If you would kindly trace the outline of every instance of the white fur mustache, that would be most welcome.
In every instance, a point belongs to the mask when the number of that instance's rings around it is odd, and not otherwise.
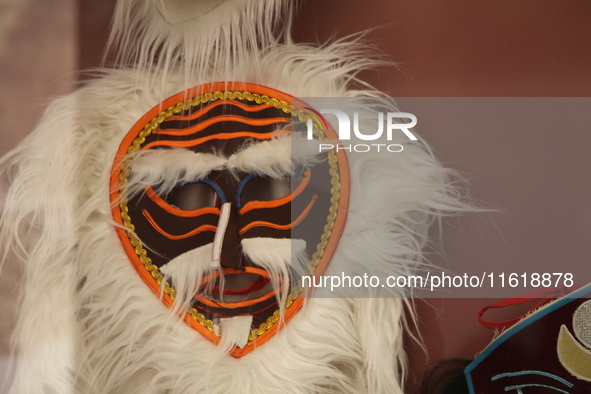
[[[306,242],[301,239],[250,238],[241,241],[242,251],[254,264],[268,272],[271,285],[276,295],[279,305],[284,305],[291,287],[283,285],[292,283],[302,276],[308,265],[309,260],[306,251]],[[176,257],[160,268],[161,272],[165,275],[164,281],[171,282],[176,292],[175,303],[177,308],[188,308],[195,295],[207,296],[211,286],[201,286],[208,275],[219,273],[219,277],[223,280],[222,268],[212,262],[213,242],[184,253]]]

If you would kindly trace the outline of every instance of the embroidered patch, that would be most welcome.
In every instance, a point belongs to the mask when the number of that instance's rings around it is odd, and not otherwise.
[[[539,309],[505,331],[500,335],[466,367],[464,371],[470,394],[488,394],[504,392],[528,394],[542,392],[558,392],[571,394],[589,393],[591,388],[591,349],[586,348],[581,335],[585,335],[591,294],[591,285],[587,285]],[[578,333],[576,339],[572,332]]]
[[[573,316],[573,328],[576,336],[586,347],[591,348],[591,301],[587,301],[577,308]]]
[[[591,381],[591,351],[585,348],[579,343],[575,339],[564,324],[561,328],[557,343],[557,351],[559,360],[562,366],[572,375],[579,379],[587,381]]]

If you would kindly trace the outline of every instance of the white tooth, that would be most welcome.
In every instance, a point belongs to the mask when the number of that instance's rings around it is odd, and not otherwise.
[[[222,331],[222,337],[225,343],[242,348],[248,343],[248,337],[250,333],[253,317],[252,315],[246,315],[244,316],[237,316],[230,318],[222,318],[220,321],[220,327]]]

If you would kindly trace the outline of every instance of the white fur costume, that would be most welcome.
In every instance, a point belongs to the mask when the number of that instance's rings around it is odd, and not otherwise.
[[[357,42],[338,41],[320,48],[295,44],[289,38],[289,7],[280,0],[204,2],[203,15],[181,21],[183,14],[166,7],[186,7],[186,1],[121,0],[117,6],[113,43],[120,46],[120,68],[104,71],[76,92],[53,102],[37,129],[1,161],[3,171],[10,176],[11,184],[1,222],[0,242],[23,261],[26,275],[15,341],[17,348],[16,378],[12,393],[333,393],[401,393],[406,368],[401,335],[406,326],[404,302],[401,298],[310,299],[292,321],[264,345],[238,360],[227,355],[223,349],[204,339],[168,310],[136,274],[121,246],[114,228],[109,200],[111,165],[122,138],[142,115],[169,96],[201,84],[216,81],[239,81],[263,85],[300,97],[346,97],[379,96],[373,89],[352,90],[356,72],[375,64],[361,53]],[[347,267],[349,272],[363,274],[370,260],[374,272],[395,275],[415,272],[423,264],[421,251],[427,240],[427,230],[434,217],[461,207],[456,191],[448,184],[450,172],[442,167],[421,142],[405,144],[404,155],[372,154],[350,154],[351,199],[346,227],[327,273]],[[284,33],[274,33],[280,23]]]

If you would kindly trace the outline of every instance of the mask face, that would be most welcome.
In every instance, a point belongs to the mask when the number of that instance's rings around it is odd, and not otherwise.
[[[193,328],[214,343],[230,344],[232,356],[239,357],[263,343],[287,323],[302,306],[302,297],[308,290],[301,286],[301,275],[321,275],[332,257],[344,225],[348,201],[348,169],[344,152],[325,151],[318,153],[318,140],[336,139],[336,135],[322,118],[284,93],[256,85],[220,83],[199,87],[172,97],[153,109],[140,119],[123,140],[116,158],[111,182],[113,214],[123,246],[137,271],[149,287]],[[306,126],[310,118],[316,140],[306,141]]]

